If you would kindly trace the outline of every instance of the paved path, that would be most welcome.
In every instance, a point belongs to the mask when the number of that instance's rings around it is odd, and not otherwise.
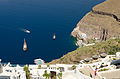
[[[62,79],[81,79],[78,75],[73,72],[69,72],[64,74],[63,75]]]
[[[95,77],[94,70],[89,66],[87,66],[79,70],[82,72],[82,73],[88,76],[90,76],[91,73],[93,79],[100,79],[100,76],[99,78],[98,73]]]
[[[115,70],[117,71],[111,71],[103,73],[101,73],[102,78],[103,77],[106,77],[106,79],[120,79],[120,70]]]

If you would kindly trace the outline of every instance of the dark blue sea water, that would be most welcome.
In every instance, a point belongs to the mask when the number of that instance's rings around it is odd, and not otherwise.
[[[2,62],[7,62],[23,64],[32,63],[35,58],[40,58],[48,62],[52,60],[60,57],[67,53],[76,49],[77,48],[74,43],[72,38],[71,38],[70,34],[73,29],[79,21],[85,14],[91,10],[91,8],[99,3],[103,2],[105,0],[0,0],[0,57],[2,60]],[[26,41],[28,46],[28,50],[27,52],[23,52],[22,47],[23,49],[23,39],[26,38]],[[27,29],[31,31],[31,34],[27,34],[20,30],[23,29]],[[56,36],[56,40],[53,40],[52,37],[54,33],[55,31]]]

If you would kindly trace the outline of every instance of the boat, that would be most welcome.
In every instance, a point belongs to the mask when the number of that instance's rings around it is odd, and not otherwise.
[[[36,59],[35,58],[34,63],[38,65],[43,65],[44,64],[44,60],[43,60],[39,58],[40,59]]]
[[[25,39],[24,37],[24,39],[23,50],[23,51],[27,51],[27,45]]]
[[[26,33],[30,34],[30,31],[29,30],[25,30]]]
[[[54,32],[53,39],[54,41],[56,38],[56,37]]]

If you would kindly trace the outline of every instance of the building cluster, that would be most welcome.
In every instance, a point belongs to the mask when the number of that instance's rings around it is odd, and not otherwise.
[[[0,61],[0,79],[26,79],[26,74],[24,70],[23,72],[23,67],[21,67],[18,65],[15,66],[17,67],[13,67],[9,62],[7,65],[3,66],[3,63],[2,65]]]
[[[119,79],[120,77],[119,72],[120,74],[120,52],[117,52],[116,55],[107,55],[103,54],[99,56],[101,57],[93,56],[93,58],[82,60],[81,59],[80,64],[61,64],[49,65],[51,64],[47,65],[46,64],[40,65],[24,65],[26,66],[14,65],[13,67],[13,65],[9,63],[5,65],[0,62],[0,79],[113,79],[111,78],[115,79]]]

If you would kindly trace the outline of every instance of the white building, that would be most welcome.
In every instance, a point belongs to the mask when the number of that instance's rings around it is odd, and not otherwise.
[[[75,64],[76,68],[77,69],[73,70],[72,67],[74,64],[56,64],[54,65],[39,65],[41,66],[37,65],[29,65],[29,67],[30,75],[31,79],[44,79],[46,78],[42,75],[45,73],[46,70],[48,74],[51,74],[49,79],[54,78],[52,77],[56,77],[58,79],[59,79],[58,77],[61,77],[63,79],[69,79],[67,78],[72,77],[74,79],[80,79],[78,78],[83,79],[91,79],[90,77],[83,74],[78,70],[81,66],[81,69],[83,65],[84,65],[86,64],[76,65]],[[10,63],[6,64],[8,65],[2,67],[1,65],[0,69],[1,71],[0,75],[0,79],[26,79],[26,74],[24,70],[23,72],[23,68],[25,67],[20,67],[18,64],[16,67],[12,67]],[[62,73],[62,76],[59,75]]]
[[[18,65],[15,67],[11,67],[10,65],[12,64],[9,63],[5,66],[3,66],[3,70],[0,74],[0,79],[26,79],[26,74],[24,70],[23,72],[23,67],[21,67]]]
[[[120,52],[116,52],[116,57],[120,58]]]
[[[49,65],[49,67],[46,66],[48,65],[41,65],[41,67],[42,68],[38,69],[38,65],[29,65],[30,72],[32,75],[31,74],[31,79],[45,79],[45,77],[43,77],[44,72],[46,69],[47,73],[53,73],[54,75],[58,75],[56,74],[60,73],[61,70],[63,75],[62,79],[66,79],[67,76],[72,76],[70,75],[75,74],[73,75],[74,79],[80,79],[78,78],[83,79],[91,79],[91,78],[85,75],[80,72],[79,71],[76,67],[76,70],[72,70],[72,68],[73,64],[57,64],[55,65]],[[75,65],[78,67],[79,67],[79,65]],[[76,76],[78,77],[74,77],[74,75]],[[59,78],[57,77],[56,77],[57,79]]]

